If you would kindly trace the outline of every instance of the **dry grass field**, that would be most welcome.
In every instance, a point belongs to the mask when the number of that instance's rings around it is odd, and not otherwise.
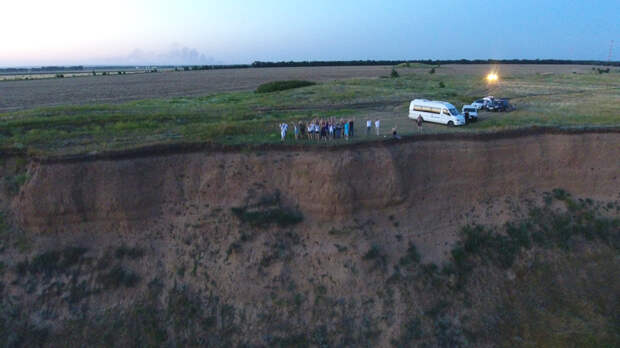
[[[339,79],[377,77],[389,74],[391,67],[380,66],[370,67],[337,67],[234,69],[199,71],[167,71],[156,73],[101,76],[85,76],[77,78],[30,80],[26,81],[0,81],[0,112],[46,106],[69,105],[81,105],[97,103],[117,103],[141,99],[183,96],[202,96],[218,92],[251,90],[263,83],[276,80],[299,79],[321,82]]]
[[[251,90],[263,83],[276,80],[298,79],[319,82],[356,78],[373,78],[390,75],[391,66],[354,66],[346,67],[276,68],[197,71],[168,71],[151,74],[135,74],[103,76],[92,76],[88,74],[74,78],[12,81],[0,81],[0,112],[4,112],[46,106],[71,105],[83,105],[97,103],[118,103],[134,100],[183,96],[202,96],[218,92]],[[591,66],[577,65],[502,65],[498,69],[502,76],[515,76],[531,74],[586,73],[591,72]],[[482,76],[495,67],[487,65],[446,65],[437,70],[437,76],[474,75]],[[427,72],[431,67],[417,65],[413,68],[398,68],[402,72]]]
[[[430,133],[463,132],[491,132],[505,129],[536,126],[549,127],[620,127],[620,73],[617,68],[606,74],[599,74],[590,66],[552,65],[449,65],[437,67],[431,75],[430,68],[417,66],[397,68],[400,78],[389,78],[391,67],[337,67],[248,69],[153,73],[149,74],[100,76],[30,81],[0,82],[0,148],[26,150],[41,154],[61,154],[124,149],[147,145],[186,142],[229,144],[260,144],[280,142],[277,125],[283,121],[291,123],[314,118],[342,118],[355,120],[357,136],[348,142],[378,140],[376,136],[362,136],[362,127],[368,119],[382,119],[381,139],[388,136],[394,126],[402,136]],[[448,128],[442,125],[426,124],[420,130],[407,117],[409,100],[419,98],[449,101],[458,108],[486,95],[508,98],[517,110],[507,113],[481,113],[479,122],[464,127]],[[253,93],[256,87],[265,82],[293,79],[314,81],[317,85],[270,93]],[[497,71],[501,77],[498,83],[488,84],[484,77],[491,71]],[[311,141],[294,141],[291,136],[286,143],[316,143]]]

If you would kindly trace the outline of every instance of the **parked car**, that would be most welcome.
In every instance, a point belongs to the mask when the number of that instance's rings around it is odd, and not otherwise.
[[[492,104],[486,107],[489,111],[500,112],[508,111],[512,110],[512,107],[507,100],[503,99],[494,99]]]
[[[462,114],[464,115],[466,122],[476,122],[478,119],[477,108],[473,105],[464,105],[462,108]]]
[[[471,106],[475,108],[477,109],[475,110],[485,109],[487,103],[484,99],[480,99],[471,103]]]

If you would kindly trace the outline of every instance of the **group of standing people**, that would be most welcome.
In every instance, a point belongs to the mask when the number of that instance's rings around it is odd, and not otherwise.
[[[353,119],[346,120],[342,119],[338,120],[331,118],[329,119],[314,119],[308,122],[300,121],[292,124],[295,140],[306,139],[310,140],[325,141],[337,139],[348,139],[355,136],[355,125]],[[373,123],[371,119],[366,121],[366,136],[370,136],[374,124],[376,135],[380,137],[380,127],[381,121],[377,118]],[[281,141],[285,141],[289,125],[286,123],[281,123],[279,126],[281,134]]]

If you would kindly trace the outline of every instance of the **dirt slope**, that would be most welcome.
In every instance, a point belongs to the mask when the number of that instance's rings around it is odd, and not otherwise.
[[[215,207],[225,210],[243,205],[250,195],[258,196],[279,191],[287,206],[297,206],[306,217],[302,230],[321,224],[345,224],[349,221],[384,220],[390,215],[398,216],[399,221],[415,227],[410,233],[421,235],[432,234],[432,238],[419,241],[434,254],[440,249],[429,247],[451,241],[459,226],[474,221],[496,221],[509,214],[506,199],[520,200],[539,197],[540,193],[561,187],[577,195],[595,198],[618,198],[620,183],[620,135],[612,134],[548,135],[521,136],[488,141],[468,140],[440,140],[347,149],[318,151],[218,152],[175,154],[137,158],[32,165],[28,172],[30,179],[12,205],[24,229],[41,233],[78,231],[87,228],[107,233],[141,233],[145,228],[156,229],[162,225],[191,223]]]
[[[483,262],[463,289],[457,285],[460,273],[436,272],[456,255],[450,253],[464,224],[498,225],[525,218],[529,209],[542,203],[543,193],[561,187],[556,196],[570,208],[576,204],[562,192],[600,202],[607,215],[620,211],[620,134],[615,132],[590,132],[557,134],[508,134],[466,138],[451,137],[322,149],[281,148],[245,150],[159,151],[28,162],[25,183],[11,195],[5,192],[0,203],[13,233],[0,254],[4,313],[12,313],[0,316],[0,335],[16,345],[22,343],[51,345],[49,339],[71,338],[75,345],[175,345],[222,346],[244,344],[251,346],[405,346],[425,343],[434,346],[496,346],[499,340],[510,345],[546,345],[547,336],[531,336],[535,329],[518,327],[519,320],[530,316],[529,297],[550,287],[577,300],[595,287],[602,307],[582,315],[593,320],[588,332],[604,343],[618,339],[607,324],[620,303],[618,279],[608,277],[620,268],[614,249],[603,243],[588,242],[569,253],[544,249],[523,252],[516,264],[507,270],[494,268]],[[574,332],[582,323],[568,325],[562,314],[555,313],[547,319],[551,326],[558,317],[558,332]],[[7,178],[21,166],[8,159],[2,173]],[[613,223],[596,222],[597,230],[619,233]],[[530,288],[514,293],[515,285],[531,284]],[[596,305],[590,303],[573,310],[579,312]],[[576,330],[578,339],[591,337]],[[499,329],[508,322],[515,329]],[[533,272],[542,261],[546,268]],[[570,279],[590,279],[573,284]],[[496,313],[497,307],[513,309]],[[562,214],[553,223],[565,221]]]

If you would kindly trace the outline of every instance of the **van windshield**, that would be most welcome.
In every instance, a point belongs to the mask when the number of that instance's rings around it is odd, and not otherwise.
[[[458,111],[454,108],[450,108],[449,111],[452,116],[456,116],[459,115]]]

